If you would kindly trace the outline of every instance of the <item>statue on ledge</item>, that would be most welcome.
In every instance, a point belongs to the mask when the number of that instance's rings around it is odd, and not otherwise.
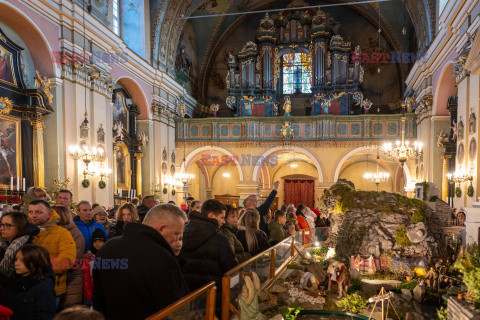
[[[211,107],[211,109],[213,113],[214,117],[218,116],[217,115],[218,110],[219,112],[219,107],[221,107],[217,104],[212,104]]]
[[[291,103],[290,98],[291,97],[287,96],[286,95],[285,100],[283,107],[284,112],[284,116],[290,116],[291,108]]]

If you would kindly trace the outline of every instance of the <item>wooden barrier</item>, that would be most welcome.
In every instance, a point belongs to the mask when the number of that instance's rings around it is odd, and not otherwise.
[[[170,305],[151,316],[145,320],[160,320],[165,318],[184,306],[197,298],[203,294],[206,294],[207,298],[206,305],[206,313],[205,320],[214,320],[215,310],[215,305],[216,289],[215,282],[210,282],[210,283],[202,287]]]

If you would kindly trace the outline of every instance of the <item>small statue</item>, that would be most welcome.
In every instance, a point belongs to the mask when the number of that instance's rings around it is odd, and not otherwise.
[[[118,122],[114,124],[113,129],[115,131],[115,135],[114,138],[115,138],[119,137],[121,141],[123,138],[123,124],[120,122]]]
[[[279,105],[278,103],[274,103],[273,106],[273,115],[276,116],[278,115],[278,109]]]
[[[235,58],[235,57],[230,51],[228,54],[228,63],[230,64],[234,64],[236,63]]]
[[[413,97],[407,97],[405,101],[406,105],[406,108],[408,113],[412,113],[413,111],[413,107],[415,103],[415,98]]]
[[[361,106],[364,110],[366,115],[367,114],[368,114],[371,107],[373,103],[368,99],[364,99],[366,100],[362,100],[361,105]]]
[[[469,119],[469,132],[470,134],[474,134],[476,131],[476,117],[475,113],[471,112]]]
[[[217,112],[219,111],[220,106],[217,104],[212,104],[211,107],[212,112],[215,118],[217,116]]]
[[[140,139],[139,139],[141,142],[141,144],[144,148],[147,144],[147,143],[149,140],[148,136],[144,133],[146,132],[142,132],[141,134],[140,132]]]
[[[293,135],[293,130],[291,122],[287,121],[286,120],[282,126],[282,132],[284,137],[292,137]]]
[[[45,76],[42,78],[38,72],[39,71],[36,71],[35,84],[35,88],[37,89],[41,89],[47,97],[50,104],[53,100],[53,94],[49,91],[53,88],[57,86],[56,84],[52,84],[51,80],[49,79]]]
[[[447,144],[448,142],[448,135],[442,130],[438,136],[437,145],[437,146],[442,147],[444,147],[446,142]]]
[[[323,114],[328,114],[328,113],[331,103],[329,100],[322,100],[321,105],[323,110]]]
[[[348,268],[342,263],[338,261],[332,260],[327,270],[329,276],[328,287],[327,291],[331,291],[331,284],[338,284],[338,289],[339,293],[336,299],[341,299],[344,294],[346,295],[348,288],[350,280],[350,274]]]
[[[437,271],[432,267],[430,267],[430,268],[426,274],[425,277],[426,282],[428,287],[433,289],[436,288],[437,288],[439,275]]]
[[[458,126],[456,121],[454,119],[453,124],[453,125],[449,127],[452,129],[453,133],[452,140],[456,141],[458,136]]]
[[[258,293],[260,289],[260,282],[258,277],[256,273],[248,271],[242,273],[242,277],[246,283],[242,288],[242,292],[238,299],[239,310],[240,314],[240,320],[264,320],[265,316],[261,314],[259,310],[258,299]]]
[[[290,116],[291,108],[291,103],[290,98],[291,97],[287,96],[286,95],[285,100],[283,107],[284,112],[284,116]]]
[[[305,272],[301,278],[300,281],[300,287],[313,293],[317,291],[320,283],[314,274],[310,272]]]
[[[180,103],[182,104],[178,105],[177,110],[179,118],[183,118],[185,114],[185,111],[186,107],[184,103]]]
[[[252,103],[255,98],[251,96],[244,96],[244,99],[249,102],[245,102],[245,108],[246,116],[252,116]]]

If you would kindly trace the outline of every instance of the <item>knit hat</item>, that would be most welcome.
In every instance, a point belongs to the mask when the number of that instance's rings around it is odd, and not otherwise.
[[[97,240],[101,240],[105,242],[107,241],[107,239],[105,234],[102,229],[95,229],[93,232],[91,239],[92,243]]]
[[[95,207],[92,211],[93,217],[94,219],[96,215],[102,212],[108,215],[107,211],[101,206],[99,206]]]
[[[93,244],[96,240],[100,240],[104,242],[106,242],[107,241],[106,236],[102,229],[95,229],[93,232],[91,239],[91,243],[90,250],[92,254],[96,255],[97,251]]]

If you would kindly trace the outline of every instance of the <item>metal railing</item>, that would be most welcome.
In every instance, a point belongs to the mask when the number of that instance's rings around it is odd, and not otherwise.
[[[202,287],[170,305],[151,316],[145,320],[159,320],[164,319],[183,307],[190,303],[204,294],[206,294],[205,317],[202,317],[202,319],[209,320],[214,320],[215,311],[215,307],[216,289],[215,282],[210,282],[210,283]]]

